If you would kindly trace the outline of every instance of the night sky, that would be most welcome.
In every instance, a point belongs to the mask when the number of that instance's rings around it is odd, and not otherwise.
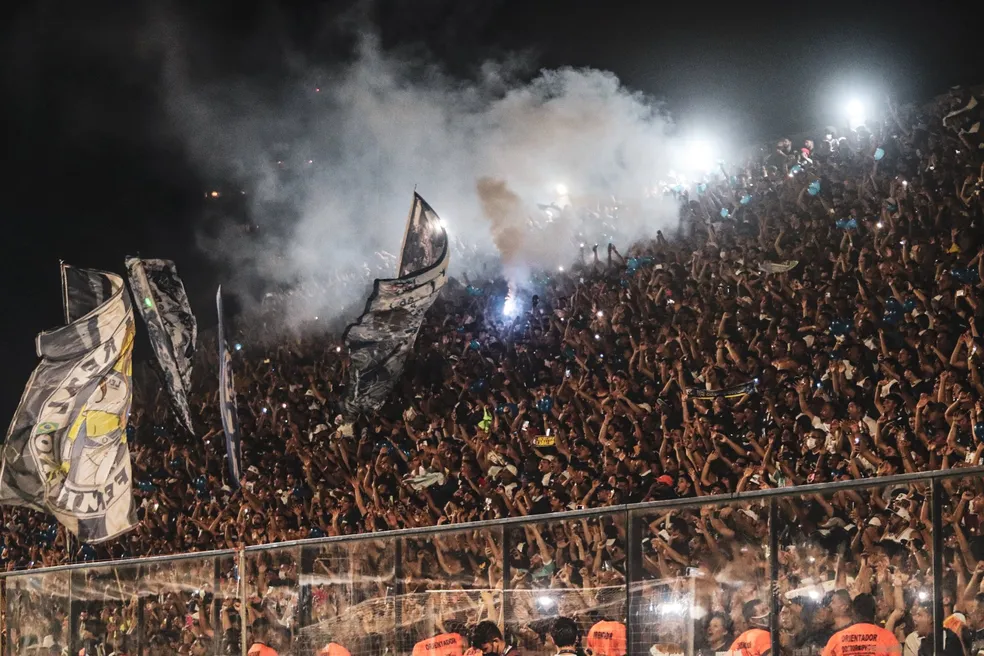
[[[984,83],[984,60],[980,47],[981,4],[936,2],[772,3],[737,2],[722,4],[511,0],[381,0],[375,3],[340,2],[24,3],[7,10],[2,29],[2,69],[6,135],[2,213],[4,229],[2,350],[6,365],[0,388],[0,416],[5,426],[36,359],[33,339],[37,332],[58,325],[61,318],[58,261],[122,272],[127,253],[175,259],[202,325],[213,324],[212,297],[222,274],[194,244],[210,183],[190,161],[162,106],[159,64],[147,55],[147,35],[163,13],[181,19],[196,74],[204,79],[239,78],[274,85],[299,58],[312,65],[346,57],[352,41],[345,27],[360,20],[378,30],[385,48],[399,47],[439,62],[456,75],[470,76],[484,60],[523,57],[532,67],[588,66],[613,71],[625,84],[660,99],[679,123],[707,126],[737,142],[776,137],[832,122],[849,94],[892,95],[900,100],[926,99],[954,85]]]

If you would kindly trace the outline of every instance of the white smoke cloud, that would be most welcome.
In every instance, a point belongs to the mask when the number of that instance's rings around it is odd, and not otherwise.
[[[622,86],[614,74],[590,69],[543,70],[529,81],[518,81],[508,66],[489,62],[475,81],[452,79],[435,66],[385,52],[371,33],[361,35],[353,61],[332,69],[305,69],[275,90],[266,82],[237,81],[221,85],[196,85],[179,30],[171,24],[154,36],[164,56],[163,83],[168,111],[195,163],[207,175],[237,180],[244,190],[248,220],[205,229],[200,244],[232,269],[231,290],[251,279],[318,290],[313,297],[299,297],[290,319],[354,312],[364,301],[366,275],[393,275],[412,192],[416,188],[443,218],[457,247],[451,273],[474,269],[500,256],[511,283],[532,269],[564,266],[576,257],[579,226],[564,215],[552,224],[549,238],[529,224],[528,217],[542,214],[536,203],[553,203],[559,183],[582,205],[598,199],[637,199],[670,169],[670,121],[651,100]],[[660,203],[617,222],[618,246],[675,224],[675,209]],[[489,202],[488,192],[506,194],[508,204]],[[248,222],[259,228],[248,232],[241,225]]]

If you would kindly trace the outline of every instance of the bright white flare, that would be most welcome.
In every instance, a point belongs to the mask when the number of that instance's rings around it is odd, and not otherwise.
[[[851,130],[855,130],[866,122],[865,109],[863,103],[855,98],[847,104],[846,109],[848,117],[849,126]]]
[[[569,192],[568,188],[564,183],[559,183],[555,186],[555,190],[558,196],[567,196]]]
[[[688,144],[683,152],[681,169],[692,173],[697,172],[703,173],[713,170],[715,166],[715,157],[716,149],[708,140],[693,140]]]
[[[508,317],[514,317],[518,312],[518,304],[514,296],[508,294],[504,301],[503,308],[503,314]]]

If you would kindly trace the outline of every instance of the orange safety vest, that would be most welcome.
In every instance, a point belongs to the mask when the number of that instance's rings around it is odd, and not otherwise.
[[[601,621],[592,626],[588,633],[587,640],[587,646],[595,656],[624,656],[627,652],[626,629],[624,623],[611,621]]]
[[[742,633],[734,642],[729,650],[735,656],[762,656],[770,652],[771,648],[771,637],[768,631],[757,628],[752,628]]]
[[[319,652],[318,656],[351,656],[350,652],[344,647],[332,641]]]
[[[247,651],[247,656],[278,656],[278,652],[270,647],[261,643],[256,643]]]
[[[901,653],[901,646],[894,634],[883,628],[869,623],[857,623],[834,634],[830,639],[822,652],[822,656],[887,656]]]
[[[419,642],[413,647],[412,656],[462,656],[464,641],[461,635],[457,633],[446,633]]]

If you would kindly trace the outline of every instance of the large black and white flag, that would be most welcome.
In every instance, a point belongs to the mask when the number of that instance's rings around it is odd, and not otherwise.
[[[62,264],[62,283],[66,325],[40,334],[35,343],[41,360],[27,384],[6,436],[0,473],[0,503],[27,507],[50,513],[83,542],[95,543],[111,539],[134,527],[136,521],[131,492],[131,464],[125,435],[132,398],[131,383],[134,318],[122,277],[111,273],[81,269]]]
[[[219,385],[221,416],[224,431],[230,477],[230,485],[233,489],[238,488],[241,476],[241,437],[238,419],[237,405],[231,354],[226,337],[224,327],[224,316],[221,289],[220,285],[216,295],[216,304],[218,317]]]
[[[147,328],[149,337],[177,415],[188,431],[194,433],[187,395],[191,386],[192,362],[197,340],[197,322],[192,312],[184,286],[172,261],[159,259],[143,259],[130,257],[125,260],[131,289]]]
[[[437,213],[415,192],[406,230],[398,274],[396,279],[377,279],[362,315],[346,329],[344,337],[351,358],[350,375],[345,403],[347,414],[352,415],[381,407],[401,375],[425,315],[446,281],[450,255],[447,234]]]

